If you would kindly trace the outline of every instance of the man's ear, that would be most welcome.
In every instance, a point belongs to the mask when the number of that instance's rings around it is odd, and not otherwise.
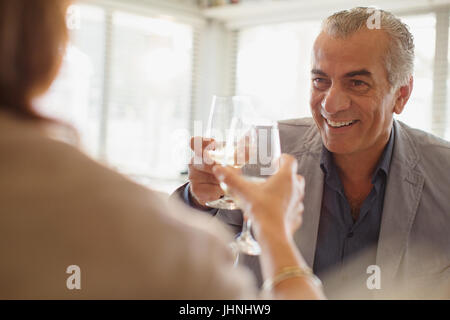
[[[396,114],[400,114],[403,110],[411,94],[413,87],[413,77],[411,76],[407,85],[400,87],[397,92],[397,98],[394,106],[394,110],[393,110]]]

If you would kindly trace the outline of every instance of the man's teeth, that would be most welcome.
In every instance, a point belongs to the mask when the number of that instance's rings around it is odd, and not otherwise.
[[[354,123],[357,120],[354,120],[346,122],[335,122],[328,119],[326,119],[328,124],[333,127],[339,128],[340,127],[347,126]]]

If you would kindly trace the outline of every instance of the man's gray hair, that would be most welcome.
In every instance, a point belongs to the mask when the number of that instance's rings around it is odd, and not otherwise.
[[[390,12],[378,9],[365,7],[357,7],[352,9],[338,12],[332,15],[325,20],[322,25],[322,31],[334,37],[345,38],[353,34],[364,27],[370,29],[382,29],[387,33],[391,40],[384,58],[389,82],[393,90],[407,84],[413,73],[414,67],[414,44],[413,37],[409,30],[408,26]],[[378,19],[379,25],[374,24],[370,21],[374,19]]]

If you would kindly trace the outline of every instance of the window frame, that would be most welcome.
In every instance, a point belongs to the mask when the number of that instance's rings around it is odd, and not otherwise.
[[[190,104],[188,112],[189,116],[187,120],[192,132],[193,122],[195,118],[196,110],[195,106],[197,99],[197,84],[198,80],[197,71],[199,67],[198,52],[200,44],[199,39],[199,32],[205,26],[206,22],[199,10],[190,5],[171,4],[163,1],[148,1],[154,3],[139,3],[133,0],[124,3],[117,0],[80,0],[78,4],[91,6],[103,9],[105,22],[103,78],[102,83],[102,102],[100,116],[98,149],[95,156],[98,160],[108,164],[107,150],[108,140],[108,120],[110,103],[112,74],[113,26],[113,14],[117,11],[155,19],[167,19],[179,23],[191,26],[193,31],[193,44],[191,84],[190,92],[191,92]],[[151,178],[150,175],[145,178]]]

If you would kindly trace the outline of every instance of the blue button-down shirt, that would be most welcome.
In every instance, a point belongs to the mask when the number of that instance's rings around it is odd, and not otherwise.
[[[392,128],[391,135],[373,174],[371,182],[373,186],[369,194],[364,201],[360,209],[359,216],[355,222],[352,217],[350,205],[345,195],[344,189],[330,151],[323,147],[320,164],[325,176],[321,211],[314,263],[313,267],[315,274],[324,279],[325,292],[332,291],[340,294],[351,282],[359,292],[365,293],[370,296],[366,283],[367,279],[370,275],[367,271],[368,266],[376,264],[377,244],[379,236],[386,184],[394,145],[394,128]],[[330,297],[334,293],[328,292]]]

